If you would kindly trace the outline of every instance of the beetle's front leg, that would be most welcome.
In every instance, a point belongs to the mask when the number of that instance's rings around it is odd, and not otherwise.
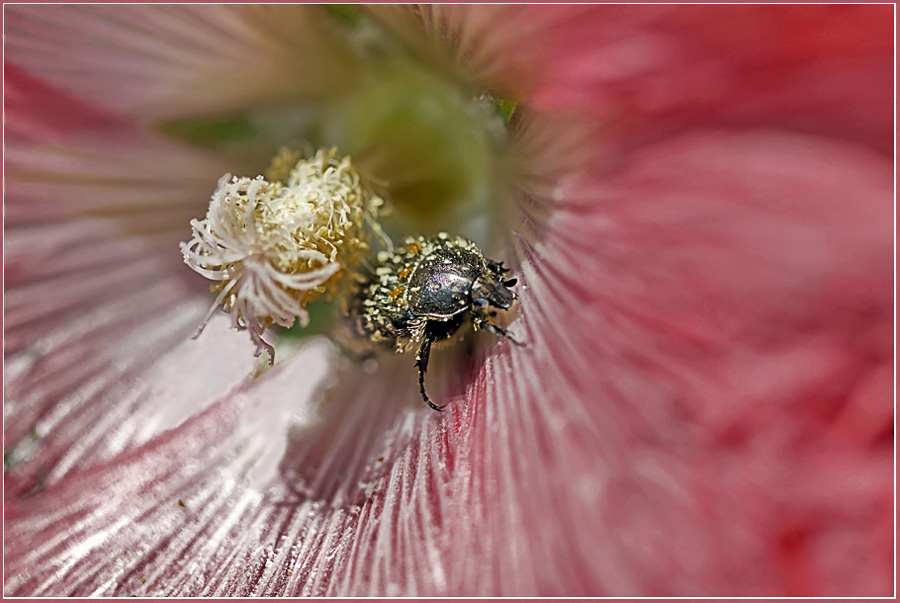
[[[510,334],[507,330],[492,323],[487,318],[481,317],[476,317],[473,321],[476,329],[483,329],[496,335],[502,336],[510,341],[517,346],[524,347],[525,343],[519,341]]]

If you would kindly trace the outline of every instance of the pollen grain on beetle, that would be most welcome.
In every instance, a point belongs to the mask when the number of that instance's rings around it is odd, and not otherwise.
[[[384,200],[373,192],[347,157],[340,157],[335,149],[320,150],[311,158],[299,160],[299,154],[283,150],[274,160],[266,176],[253,178],[224,175],[219,181],[204,219],[191,221],[193,239],[180,245],[185,263],[195,271],[216,283],[212,288],[218,295],[194,336],[199,335],[218,307],[230,314],[234,328],[249,331],[259,354],[268,350],[271,365],[274,361],[274,347],[261,337],[272,324],[291,327],[297,318],[304,327],[310,322],[305,304],[322,294],[339,295],[353,282],[359,268],[381,239],[386,240],[378,220],[385,208]]]

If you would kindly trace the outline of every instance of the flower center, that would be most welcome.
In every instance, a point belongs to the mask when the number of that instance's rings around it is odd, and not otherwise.
[[[205,220],[191,220],[193,238],[180,246],[185,262],[198,273],[218,283],[212,288],[220,292],[198,331],[199,336],[214,311],[219,307],[231,314],[234,328],[249,331],[259,351],[268,350],[270,363],[274,363],[274,348],[261,337],[271,324],[292,327],[297,319],[304,328],[309,322],[306,304],[326,291],[335,296],[346,290],[375,245],[373,239],[383,235],[378,219],[384,200],[370,192],[347,157],[338,157],[333,149],[329,151],[320,150],[313,158],[298,161],[281,179],[270,182],[260,176],[255,178],[223,176],[211,199]],[[270,171],[278,172],[284,163],[279,155]]]
[[[412,51],[359,7],[316,7],[326,15],[317,20],[330,47],[323,49],[335,67],[325,77],[316,70],[315,77],[324,78],[318,87],[305,82],[302,96],[277,100],[236,113],[169,122],[162,126],[163,131],[234,157],[233,173],[251,176],[262,173],[281,147],[301,149],[310,156],[313,149],[336,147],[341,155],[352,157],[361,174],[382,186],[392,211],[384,220],[385,229],[394,239],[413,234],[431,235],[443,230],[469,237],[481,246],[490,243],[502,200],[507,194],[507,121],[510,103],[495,99],[453,71]],[[317,57],[298,57],[297,61],[320,61]]]
[[[269,168],[264,181],[243,177],[219,182],[219,209],[210,208],[207,227],[217,214],[244,221],[243,237],[252,235],[252,245],[262,251],[263,265],[291,278],[291,283],[281,282],[279,292],[287,288],[291,301],[273,305],[268,313],[254,312],[252,306],[243,305],[231,273],[257,275],[263,269],[252,263],[236,267],[224,261],[209,268],[220,252],[196,242],[205,240],[201,227],[185,251],[186,260],[223,278],[217,303],[235,316],[236,326],[260,332],[272,324],[288,326],[291,312],[304,327],[310,322],[305,306],[338,270],[351,270],[372,246],[363,224],[380,224],[393,239],[400,240],[409,235],[433,235],[442,230],[469,238],[488,249],[499,227],[509,195],[506,126],[511,104],[498,101],[442,65],[431,64],[407,48],[364,12],[354,7],[320,9],[318,20],[333,52],[339,59],[330,58],[337,67],[314,93],[247,109],[239,113],[163,124],[164,131],[234,158],[234,172],[253,177]],[[353,158],[353,178],[371,182],[386,201],[383,212],[378,195],[353,201],[353,193],[331,191],[320,198],[344,198],[338,206],[309,201],[317,192],[302,189],[310,179],[292,178],[303,163],[292,162],[315,148],[337,148],[341,156]],[[312,304],[313,323],[319,315],[333,313]],[[298,295],[298,275],[303,275],[305,291]],[[277,154],[285,146],[297,153]],[[328,213],[326,226],[322,225],[323,212]],[[305,81],[304,90],[317,89]],[[300,256],[291,245],[306,251]],[[317,174],[314,186],[323,186]]]

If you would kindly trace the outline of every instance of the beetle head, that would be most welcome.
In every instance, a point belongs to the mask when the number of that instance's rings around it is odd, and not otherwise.
[[[510,308],[516,297],[515,293],[509,288],[516,284],[516,279],[503,280],[502,275],[492,271],[485,271],[472,283],[471,298],[475,306],[480,309],[485,310],[490,306],[506,310]]]

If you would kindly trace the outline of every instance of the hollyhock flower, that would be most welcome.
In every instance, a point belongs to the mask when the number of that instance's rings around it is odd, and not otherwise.
[[[892,13],[890,6],[477,6],[391,7],[22,5],[6,9],[5,454],[5,595],[889,595],[893,576]],[[308,329],[272,332],[279,358],[272,369],[254,355],[254,343],[219,312],[196,341],[190,338],[216,295],[183,262],[177,243],[191,239],[223,174],[254,178],[284,146],[337,149],[384,184],[394,211],[384,224],[392,237],[444,230],[474,239],[488,256],[514,267],[519,301],[507,319],[522,348],[482,333],[435,353],[428,388],[448,408],[439,414],[421,404],[411,356],[382,354],[361,362],[344,351],[329,304],[313,307]]]

